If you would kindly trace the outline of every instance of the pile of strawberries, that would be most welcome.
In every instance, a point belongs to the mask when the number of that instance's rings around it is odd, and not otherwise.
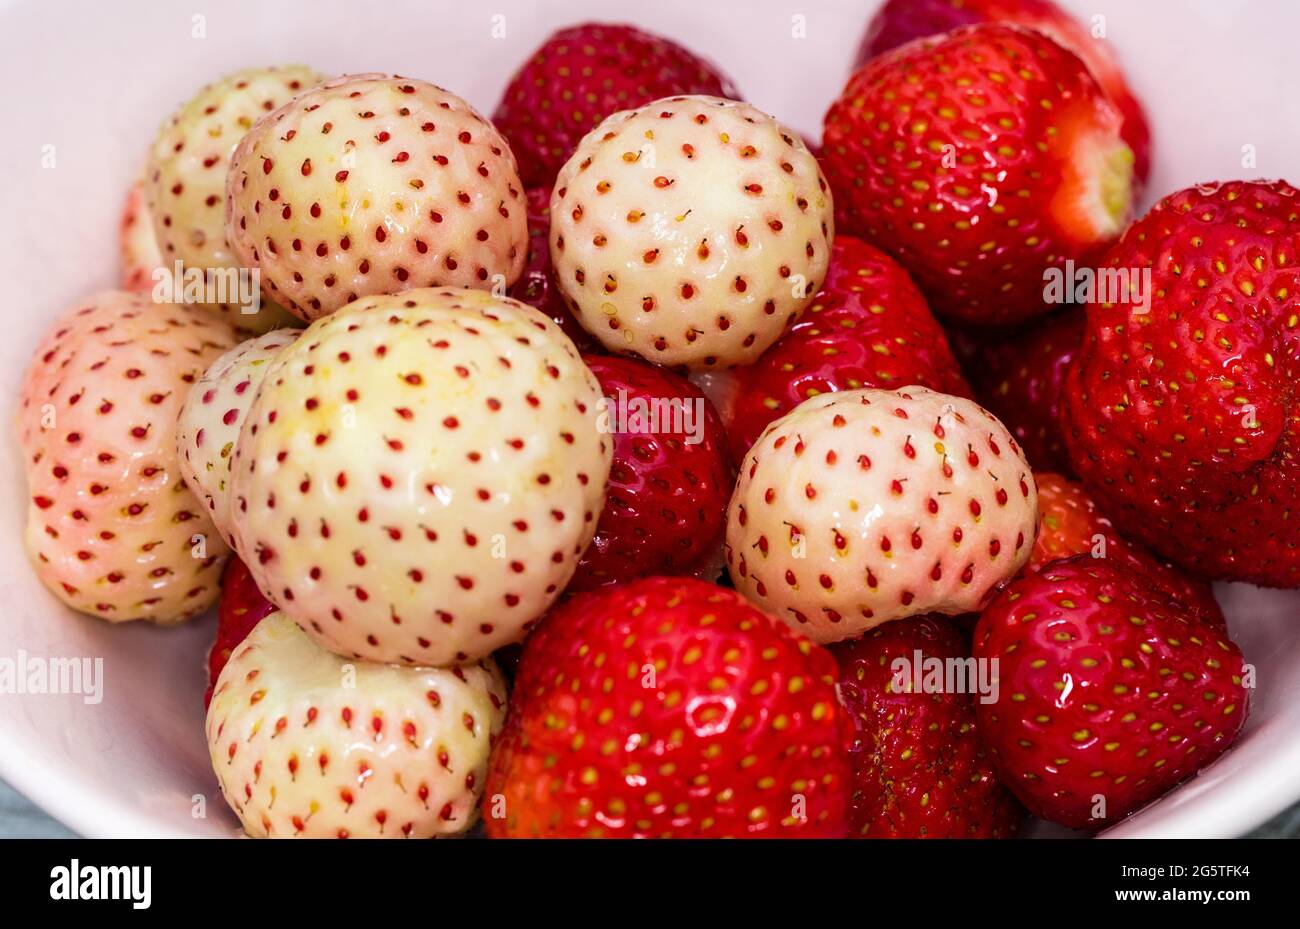
[[[205,732],[219,786],[250,836],[430,837],[464,833],[481,820],[489,836],[1008,837],[1032,816],[1095,831],[1136,811],[1223,754],[1245,723],[1253,675],[1230,638],[1210,580],[1300,588],[1300,194],[1284,181],[1228,180],[1167,194],[1144,218],[1131,215],[1152,156],[1145,118],[1108,49],[1046,0],[889,0],[870,25],[857,70],[827,112],[820,151],[750,103],[717,68],[681,46],[628,26],[583,24],[554,33],[513,77],[491,122],[450,91],[414,78],[369,74],[328,78],[302,66],[241,71],[204,88],[161,129],[122,221],[123,289],[86,298],[38,346],[23,384],[19,436],[31,488],[27,544],[41,581],[68,606],[107,621],[181,622],[220,603]],[[1081,267],[1095,286],[1052,288],[1053,276]],[[252,306],[219,284],[253,279]]]

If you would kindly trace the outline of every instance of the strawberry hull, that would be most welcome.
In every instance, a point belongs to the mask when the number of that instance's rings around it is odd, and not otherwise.
[[[895,47],[919,38],[982,22],[1006,22],[1020,25],[1043,33],[1081,58],[1123,116],[1122,136],[1135,155],[1134,174],[1144,184],[1150,172],[1150,130],[1143,107],[1129,87],[1109,43],[1088,31],[1082,24],[1049,0],[887,0],[870,23],[855,60],[856,67]]]
[[[941,318],[982,326],[1009,326],[1044,314],[1043,273],[1071,258],[1083,265],[1115,239],[1126,223],[1133,197],[1130,150],[1119,137],[1120,116],[1078,57],[1037,32],[998,24],[980,24],[902,46],[872,60],[853,76],[825,116],[822,162],[834,193],[843,230],[881,246],[907,269]],[[932,89],[956,83],[955,91],[941,96]]]

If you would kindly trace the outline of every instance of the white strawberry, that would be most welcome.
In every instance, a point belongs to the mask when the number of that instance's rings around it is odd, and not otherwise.
[[[160,273],[164,281],[171,282],[171,270],[164,266],[146,199],[143,181],[137,181],[128,191],[120,221],[121,286],[123,290],[151,292],[158,283]]]
[[[205,511],[181,478],[175,444],[176,418],[190,388],[212,361],[236,342],[229,326],[195,307],[153,304],[145,294],[113,291],[90,297],[61,319],[39,345],[21,386],[18,428],[30,492],[26,544],[42,582],[70,607],[110,621],[143,619],[162,624],[177,622],[208,607],[217,597],[221,567],[228,550]]]
[[[290,344],[301,334],[299,329],[279,329],[240,344],[212,364],[191,391],[178,417],[177,444],[181,474],[190,488],[205,504],[217,529],[228,544],[234,546],[229,513],[229,481],[235,442],[269,363],[281,349]]]
[[[366,660],[442,665],[480,658],[521,637],[565,587],[592,536],[602,507],[612,451],[610,440],[598,430],[600,386],[558,326],[532,307],[475,290],[448,287],[363,299],[317,322],[273,361],[238,439],[231,506],[238,546],[263,591],[327,649]]]
[[[754,602],[822,644],[851,638],[881,623],[920,613],[958,614],[978,610],[997,585],[1013,577],[1029,559],[1038,521],[1036,488],[1023,454],[1003,425],[974,402],[913,386],[897,391],[866,389],[824,394],[807,400],[768,427],[746,457],[728,510],[727,563],[735,586]]]
[[[703,96],[672,97],[611,115],[586,136],[558,175],[551,200],[551,251],[557,283],[581,324],[608,348],[660,363],[698,369],[752,363],[806,308],[826,273],[833,233],[832,197],[817,163],[797,134],[748,104]]]
[[[153,144],[145,173],[145,193],[162,265],[170,270],[178,259],[187,269],[234,269],[241,265],[228,243],[225,230],[225,189],[227,169],[236,146],[258,119],[325,79],[303,65],[240,70],[206,86],[171,116]],[[227,287],[226,301],[202,304],[226,316],[232,325],[256,334],[289,324],[293,318],[270,301],[264,301],[256,313],[248,313]]]
[[[305,320],[317,319],[360,297],[438,285],[465,286],[502,292],[521,275],[528,248],[526,203],[512,154],[499,133],[461,98],[427,82],[380,75],[342,77],[309,92],[259,122],[236,151],[228,180],[228,234],[244,265],[261,269],[263,289]]]
[[[349,662],[315,645],[292,621],[277,611],[262,619],[232,655],[217,681],[205,723],[210,756],[223,793],[251,837],[425,838],[461,834],[474,824],[491,747],[504,722],[507,687],[493,661],[444,670]]]

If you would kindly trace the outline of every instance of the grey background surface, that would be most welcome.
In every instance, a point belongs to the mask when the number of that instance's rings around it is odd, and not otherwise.
[[[33,806],[6,784],[0,780],[0,838],[60,838],[75,837],[72,833]],[[1297,804],[1247,835],[1254,838],[1300,838],[1300,804]]]

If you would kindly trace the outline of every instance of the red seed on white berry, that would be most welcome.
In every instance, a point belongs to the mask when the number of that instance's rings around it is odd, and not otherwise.
[[[507,687],[491,660],[448,670],[349,662],[318,647],[290,620],[278,611],[264,618],[234,652],[217,681],[205,724],[212,765],[226,798],[251,837],[358,838],[426,838],[461,834],[475,823],[491,745],[503,725]]]
[[[301,333],[294,329],[279,329],[240,344],[213,363],[193,388],[180,412],[177,425],[177,443],[180,471],[189,487],[205,504],[216,527],[228,544],[236,548],[229,512],[229,487],[236,439],[270,362],[280,350],[294,341]]]
[[[235,343],[234,331],[217,318],[195,307],[152,303],[147,295],[113,291],[91,296],[63,317],[38,347],[22,383],[18,427],[30,493],[26,545],[41,581],[70,607],[110,621],[142,619],[161,624],[175,623],[207,608],[218,596],[220,571],[228,550],[202,504],[186,486],[179,471],[175,438],[178,413],[188,393],[209,363]]]
[[[897,391],[866,389],[825,394],[811,398],[768,427],[746,457],[729,508],[726,561],[737,589],[818,642],[848,639],[883,622],[928,612],[953,615],[978,610],[998,584],[1015,576],[1030,557],[1038,521],[1036,491],[1032,474],[1018,446],[1002,424],[972,401],[914,386]]]
[[[566,586],[601,514],[612,452],[610,438],[598,431],[599,384],[557,325],[532,307],[476,290],[446,287],[364,299],[314,323],[273,361],[239,436],[231,507],[240,550],[264,593],[327,649],[373,661],[442,665],[477,659],[520,638]]]
[[[459,97],[427,82],[383,75],[358,75],[327,82],[259,121],[235,152],[228,178],[227,232],[242,262],[261,271],[263,289],[304,320],[315,320],[360,297],[446,284],[502,292],[521,275],[528,249],[526,200],[511,151],[495,128]]]
[[[696,369],[750,363],[771,345],[807,306],[825,276],[833,233],[832,197],[818,164],[799,137],[763,112],[747,104],[703,95],[667,98],[611,116],[587,135],[558,175],[552,197],[551,248],[557,283],[581,324],[610,350],[639,356],[654,362]]]

